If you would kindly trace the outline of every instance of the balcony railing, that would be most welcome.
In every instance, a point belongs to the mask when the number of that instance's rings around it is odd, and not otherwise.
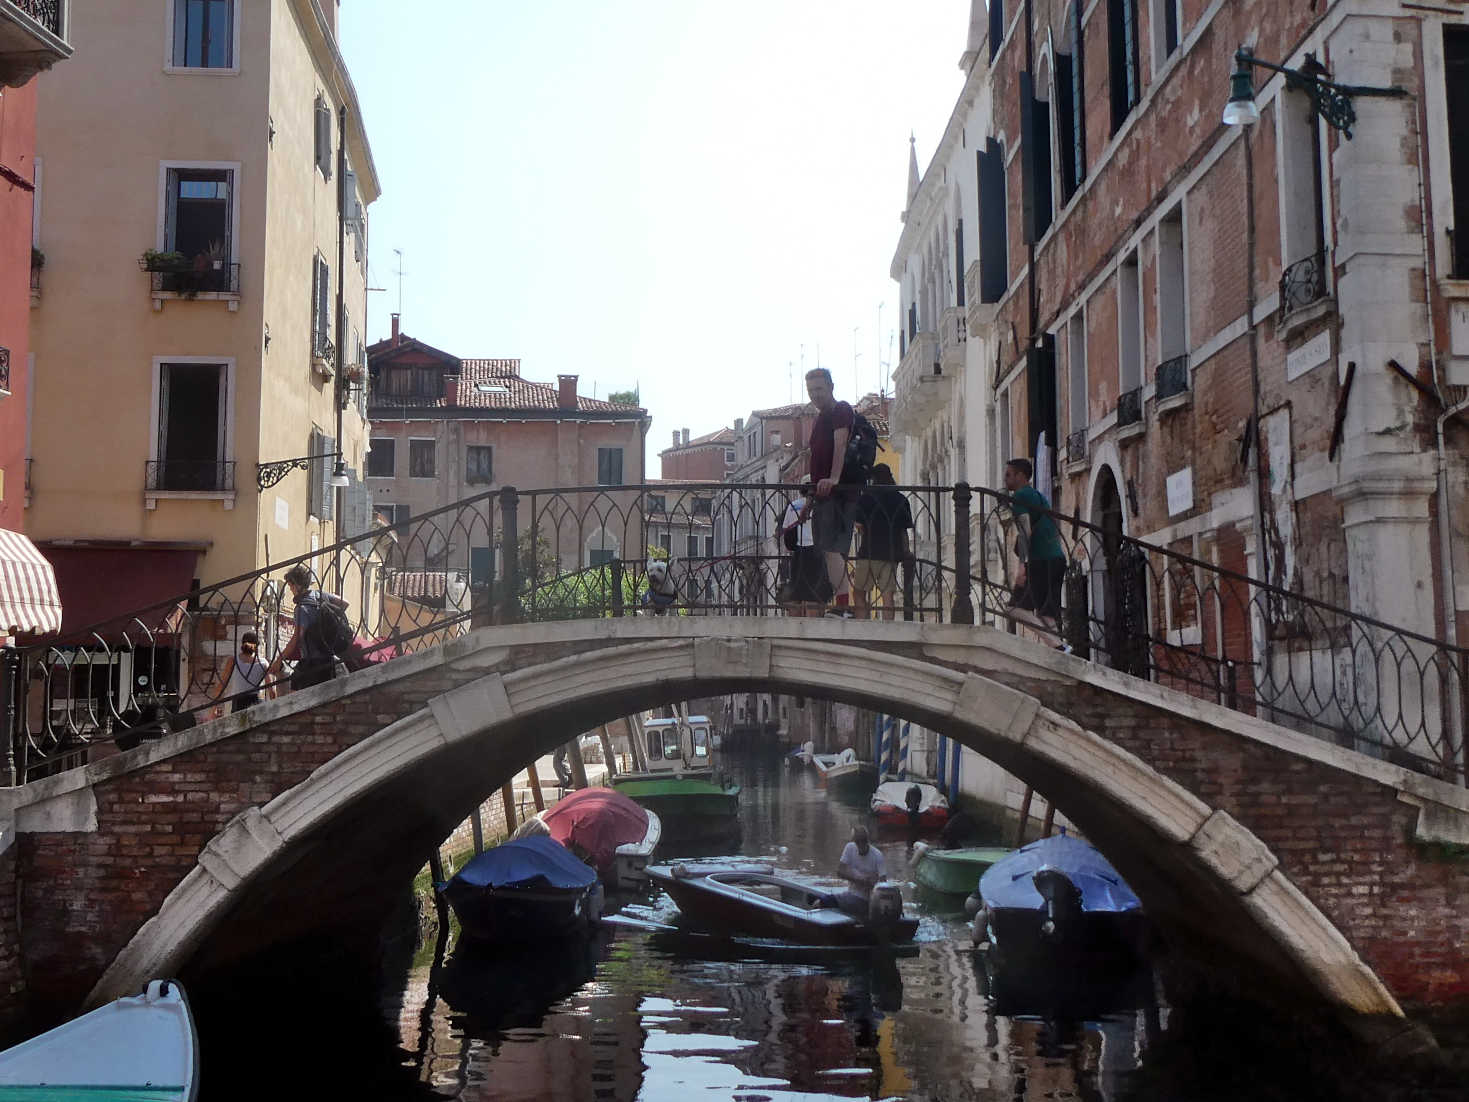
[[[63,26],[63,0],[11,0],[11,2],[25,14],[56,36],[61,38]]]
[[[1068,463],[1076,463],[1083,462],[1087,456],[1087,429],[1084,427],[1069,434],[1066,440],[1066,459]]]
[[[1116,424],[1119,428],[1139,424],[1142,420],[1143,403],[1142,398],[1142,387],[1136,387],[1121,394],[1118,399]]]
[[[231,461],[161,460],[146,462],[146,490],[153,492],[209,493],[232,493],[235,488],[235,463]]]
[[[8,394],[11,388],[10,369],[10,350],[6,347],[0,345],[0,393]]]
[[[1187,392],[1190,388],[1189,365],[1189,355],[1184,354],[1165,361],[1156,367],[1155,378],[1155,398],[1160,401]]]
[[[1326,280],[1327,253],[1322,251],[1288,266],[1282,273],[1279,286],[1279,319],[1283,320],[1294,312],[1325,298],[1327,293]]]
[[[163,269],[149,269],[151,276],[151,288],[154,293],[173,293],[189,299],[201,293],[238,294],[240,289],[240,264],[227,262],[211,262],[203,266],[193,265]]]

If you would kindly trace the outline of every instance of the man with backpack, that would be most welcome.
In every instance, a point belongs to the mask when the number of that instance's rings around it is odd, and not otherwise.
[[[852,617],[850,584],[846,564],[854,527],[858,488],[866,482],[875,455],[876,435],[870,424],[847,403],[835,400],[830,372],[820,367],[805,374],[808,395],[818,412],[809,437],[810,477],[815,484],[812,514],[815,549],[824,556],[829,581],[835,595],[833,608],[826,614],[845,619]]]
[[[345,614],[346,602],[339,597],[311,587],[312,572],[302,563],[288,569],[284,579],[295,599],[294,618],[295,629],[292,639],[271,664],[266,675],[267,683],[278,676],[284,662],[297,662],[289,680],[293,691],[324,683],[338,675],[340,662],[353,645],[353,631]]]

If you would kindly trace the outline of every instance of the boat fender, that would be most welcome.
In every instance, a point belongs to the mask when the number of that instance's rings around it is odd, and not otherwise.
[[[973,918],[979,911],[983,904],[981,896],[977,893],[972,893],[966,898],[964,906],[964,911],[967,917]]]
[[[691,877],[692,873],[687,864],[679,863],[673,867],[672,872],[673,876],[677,879],[685,879]]]

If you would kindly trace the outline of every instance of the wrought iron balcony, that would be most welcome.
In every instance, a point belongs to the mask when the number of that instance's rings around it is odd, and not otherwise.
[[[1143,410],[1142,387],[1136,387],[1121,394],[1118,399],[1116,424],[1120,428],[1141,423]]]
[[[235,463],[231,461],[187,460],[169,460],[147,461],[146,468],[146,490],[154,492],[205,493],[232,493],[235,489]]]
[[[0,345],[0,394],[9,394],[11,389],[10,368],[10,350],[6,347]]]
[[[1155,378],[1155,398],[1160,401],[1186,392],[1190,389],[1189,358],[1187,353],[1165,361],[1156,367]]]
[[[1327,252],[1322,251],[1290,265],[1283,270],[1279,285],[1279,319],[1283,320],[1294,312],[1325,298],[1327,293],[1326,278]]]
[[[53,63],[69,57],[72,51],[65,39],[67,6],[65,0],[0,0],[0,86],[19,87],[40,72],[50,68]]]
[[[192,298],[202,293],[217,294],[238,294],[240,290],[240,265],[236,263],[216,261],[207,262],[202,265],[191,263],[184,265],[147,268],[151,276],[151,289],[154,294],[171,293],[184,298]]]
[[[1087,429],[1084,427],[1069,434],[1066,440],[1066,462],[1071,463],[1084,462],[1087,457]]]

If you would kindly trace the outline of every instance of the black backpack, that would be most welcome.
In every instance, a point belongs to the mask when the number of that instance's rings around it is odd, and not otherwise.
[[[872,468],[876,460],[876,454],[880,446],[877,432],[865,416],[854,411],[853,422],[846,447],[840,483],[864,485],[870,481]]]
[[[317,649],[330,655],[334,658],[340,658],[347,654],[355,641],[355,634],[342,606],[321,593],[318,599],[318,613],[311,626],[312,637]]]

